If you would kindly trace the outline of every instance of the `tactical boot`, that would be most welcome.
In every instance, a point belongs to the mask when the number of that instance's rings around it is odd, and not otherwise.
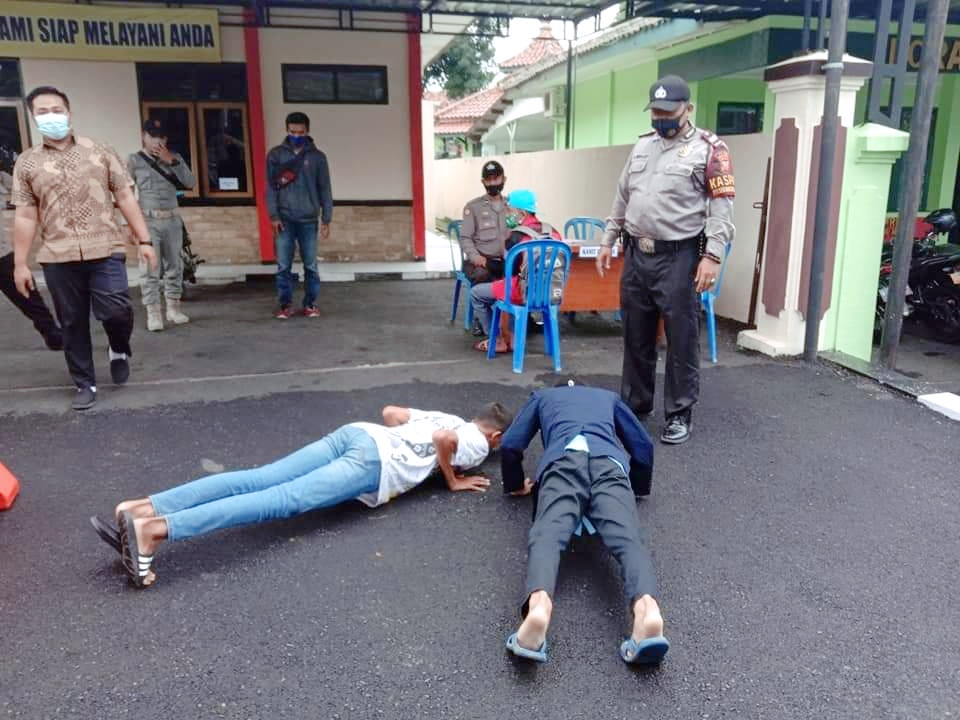
[[[164,328],[160,304],[146,305],[147,315],[147,327],[148,331],[162,331]]]
[[[187,324],[191,319],[180,311],[181,302],[180,299],[168,299],[166,301],[166,320],[176,325]]]

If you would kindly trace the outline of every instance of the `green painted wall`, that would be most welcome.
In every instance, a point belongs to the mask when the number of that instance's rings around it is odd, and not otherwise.
[[[650,113],[644,109],[648,101],[649,88],[657,79],[657,64],[653,62],[613,73],[613,101],[611,109],[610,145],[634,143],[639,135],[650,130]]]
[[[925,202],[920,207],[921,214],[943,207],[956,207],[960,202],[954,196],[960,150],[960,76],[941,75],[937,100],[934,132],[930,154],[930,163],[925,176]],[[858,94],[855,117],[858,125],[866,120],[868,98],[868,89],[865,85]],[[903,108],[912,108],[915,103],[916,86],[907,86],[903,92]],[[902,157],[893,171],[898,173],[903,161]],[[885,90],[885,98],[890,95]]]
[[[573,147],[578,148],[596,147],[609,145],[609,131],[611,108],[611,76],[607,74],[591,80],[576,84],[574,92],[573,115]]]
[[[647,91],[658,75],[658,61],[651,60],[643,64],[608,73],[593,79],[576,82],[574,86],[572,148],[607,146],[633,142],[637,136],[649,129],[649,113],[643,110],[647,99]],[[954,194],[960,145],[960,75],[942,75],[941,80],[931,166],[928,170],[927,200],[925,210],[960,205]],[[738,78],[714,78],[691,83],[691,99],[696,107],[696,123],[703,127],[714,129],[717,124],[717,107],[720,102],[741,102],[762,103],[764,107],[764,129],[771,132],[775,108],[775,99],[762,80]],[[799,18],[770,17],[736,26],[684,43],[678,43],[658,52],[661,59],[769,28],[794,28],[799,26]],[[861,124],[866,116],[867,92],[866,87],[858,94],[856,119]],[[562,121],[555,123],[554,147],[561,150],[565,145],[565,126]],[[914,103],[914,88],[907,87],[903,105],[910,108]],[[851,31],[870,31],[870,25],[851,21]],[[916,26],[914,34],[922,34],[922,28]]]
[[[877,239],[882,237],[886,213],[886,200],[892,166],[896,158],[906,149],[909,136],[904,132],[866,123],[850,130],[845,153],[844,179],[840,202],[840,212],[830,307],[821,326],[821,349],[839,351],[867,362],[871,359],[873,329],[881,246]]]
[[[719,102],[765,103],[766,89],[766,84],[763,80],[743,79],[736,78],[732,79],[717,78],[698,82],[698,90],[696,106],[696,125],[713,130],[717,127],[717,110]]]
[[[940,80],[941,86],[938,98],[937,126],[934,144],[932,167],[929,172],[930,176],[930,189],[928,195],[928,210],[944,207],[957,207],[958,203],[954,197],[956,185],[958,158],[960,158],[960,77],[953,75],[943,75]]]

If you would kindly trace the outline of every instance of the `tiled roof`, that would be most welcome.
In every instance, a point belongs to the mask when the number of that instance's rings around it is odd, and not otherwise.
[[[480,128],[478,127],[503,98],[504,91],[500,86],[476,92],[437,110],[434,116],[434,134],[467,134]]]
[[[578,58],[597,50],[614,44],[624,39],[661,25],[670,21],[659,18],[637,18],[612,27],[573,47],[574,56]],[[502,81],[502,87],[507,88],[513,88],[560,64],[565,61],[565,54],[547,56],[536,63],[513,72]]]
[[[548,58],[564,52],[563,46],[553,36],[549,23],[543,23],[540,33],[523,51],[511,58],[498,64],[502,70],[512,70],[527,67]]]
[[[434,126],[434,135],[469,135],[473,129],[474,125],[473,121],[465,120],[453,120],[449,121],[437,121]]]
[[[474,93],[451,103],[439,110],[435,115],[435,119],[475,119],[481,117],[488,111],[500,100],[504,93],[503,88],[495,87]]]

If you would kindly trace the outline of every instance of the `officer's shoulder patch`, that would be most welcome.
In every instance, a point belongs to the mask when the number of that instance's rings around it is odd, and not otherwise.
[[[708,130],[701,130],[700,134],[701,138],[705,140],[709,144],[714,147],[724,145],[723,141],[713,132]]]
[[[465,207],[463,211],[464,216],[469,216],[471,213],[471,211],[469,207]]]

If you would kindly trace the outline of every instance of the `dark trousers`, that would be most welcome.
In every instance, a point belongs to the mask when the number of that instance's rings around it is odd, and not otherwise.
[[[30,292],[30,296],[26,298],[16,289],[13,276],[14,272],[14,254],[10,253],[0,257],[0,290],[25,316],[31,320],[35,328],[44,338],[47,343],[56,346],[60,343],[60,329],[46,305],[42,297],[35,289]]]
[[[551,464],[538,481],[536,516],[528,538],[527,600],[534,591],[542,590],[554,597],[561,554],[584,515],[589,517],[606,546],[619,562],[627,607],[631,608],[636,599],[644,594],[656,595],[656,582],[651,558],[641,536],[635,498],[628,479],[623,470],[615,461],[606,457],[591,457],[585,452],[567,451],[562,457]],[[521,611],[524,616],[528,608],[526,601]]]
[[[133,309],[129,294],[124,254],[115,254],[108,258],[76,262],[43,264],[43,271],[62,329],[65,354],[70,375],[78,387],[96,386],[90,327],[91,308],[95,318],[102,323],[112,350],[132,356],[130,341],[133,328]]]
[[[699,389],[699,303],[693,282],[699,260],[699,249],[696,240],[678,242],[674,251],[651,254],[642,253],[630,241],[626,244],[621,286],[622,321],[624,336],[624,353],[621,396],[639,417],[653,411],[657,355],[656,343],[659,318],[663,316],[667,342],[664,393],[664,407],[666,416],[689,412],[698,399]]]
[[[491,282],[504,277],[504,257],[489,256],[485,256],[487,263],[485,267],[478,266],[468,259],[464,259],[462,265],[462,270],[473,285],[481,283]]]

